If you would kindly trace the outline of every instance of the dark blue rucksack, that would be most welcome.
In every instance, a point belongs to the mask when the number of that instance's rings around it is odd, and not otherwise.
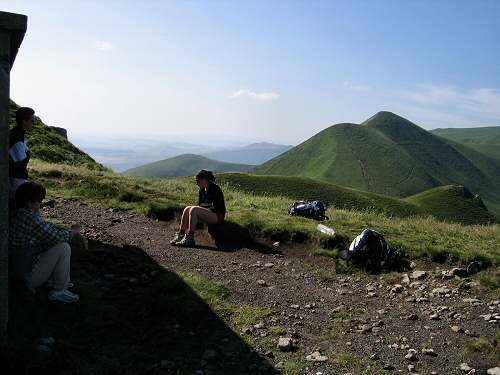
[[[295,202],[289,206],[288,213],[293,216],[300,216],[317,220],[325,220],[329,218],[326,215],[326,207],[322,202],[318,200],[312,201],[299,201]]]
[[[378,271],[391,261],[393,261],[397,254],[387,243],[382,233],[372,229],[365,229],[362,233],[353,240],[348,250],[341,251],[339,254],[340,258],[344,259],[357,266],[369,269],[373,271]]]

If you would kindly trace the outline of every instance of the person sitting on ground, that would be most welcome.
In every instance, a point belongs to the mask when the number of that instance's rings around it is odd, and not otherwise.
[[[9,248],[12,276],[25,282],[27,287],[32,291],[36,288],[46,283],[52,288],[47,296],[51,300],[69,303],[79,301],[79,296],[67,290],[72,286],[70,282],[70,264],[71,252],[70,241],[83,238],[77,226],[69,230],[57,226],[44,220],[40,212],[40,205],[46,194],[45,188],[38,184],[27,182],[18,187],[15,197],[17,209],[10,224],[9,237]]]
[[[223,193],[221,189],[215,182],[215,177],[211,171],[204,170],[200,170],[196,176],[196,184],[200,187],[198,205],[196,206],[189,206],[184,209],[182,216],[179,230],[175,235],[171,243],[173,245],[188,247],[195,247],[194,231],[196,230],[198,223],[202,223],[210,225],[221,224],[224,220],[226,213],[226,207]]]
[[[32,108],[24,107],[20,107],[16,113],[16,125],[9,131],[9,175],[10,191],[9,198],[13,201],[15,197],[15,193],[17,188],[28,180],[28,165],[30,158],[30,152],[25,139],[26,133],[32,130],[34,123],[34,116],[35,112]]]

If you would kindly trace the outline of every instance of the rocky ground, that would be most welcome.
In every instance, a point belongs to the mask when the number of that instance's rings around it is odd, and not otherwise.
[[[187,273],[201,274],[205,280],[222,282],[229,292],[225,299],[226,303],[251,309],[254,318],[241,321],[231,320],[231,315],[218,314],[224,319],[209,332],[194,330],[178,338],[193,336],[190,340],[200,353],[197,358],[187,356],[183,359],[170,354],[171,346],[162,351],[161,340],[147,342],[155,346],[150,359],[150,369],[164,373],[222,374],[229,373],[258,374],[377,374],[398,372],[428,374],[500,374],[499,334],[500,314],[500,297],[498,292],[483,288],[462,269],[452,270],[453,266],[417,261],[408,273],[394,273],[381,275],[355,274],[336,274],[334,260],[313,255],[314,246],[305,244],[274,244],[266,242],[216,248],[206,233],[197,234],[201,247],[190,249],[172,247],[169,242],[174,232],[174,223],[155,221],[139,215],[92,207],[75,200],[55,202],[54,207],[46,207],[43,214],[64,223],[81,223],[88,238],[98,243],[101,249],[91,248],[96,254],[107,246],[112,246],[115,257],[139,250],[172,274]],[[108,285],[125,282],[126,287],[115,289],[115,294],[141,288],[135,294],[147,293],[148,286],[130,263],[107,270],[93,260],[93,266],[86,269],[85,282]],[[237,346],[231,346],[227,337],[214,343],[217,332],[224,332],[249,350],[244,368],[235,365],[230,352]],[[149,308],[145,307],[140,319],[148,320]],[[193,350],[178,341],[178,347]],[[186,367],[186,357],[195,362]],[[165,307],[166,316],[173,307]],[[93,295],[94,303],[99,304],[99,299]],[[73,282],[80,283],[76,275]],[[82,298],[90,298],[82,292]],[[149,329],[154,330],[154,321]]]

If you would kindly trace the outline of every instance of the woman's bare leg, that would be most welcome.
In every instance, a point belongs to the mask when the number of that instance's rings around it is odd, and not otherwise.
[[[180,226],[180,232],[185,231],[189,228],[190,216],[190,212],[193,207],[194,206],[187,206],[184,210],[182,216]]]
[[[199,206],[191,207],[189,215],[189,222],[188,233],[194,233],[197,227],[198,222],[202,222],[206,224],[216,224],[218,221],[217,215],[213,212],[208,209]]]

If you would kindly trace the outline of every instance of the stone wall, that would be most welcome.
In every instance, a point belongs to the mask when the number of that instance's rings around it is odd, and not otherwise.
[[[6,337],[6,331],[8,320],[8,194],[9,190],[8,175],[8,155],[9,111],[10,71],[25,32],[27,24],[26,16],[2,12],[0,12],[0,344],[4,344]]]

